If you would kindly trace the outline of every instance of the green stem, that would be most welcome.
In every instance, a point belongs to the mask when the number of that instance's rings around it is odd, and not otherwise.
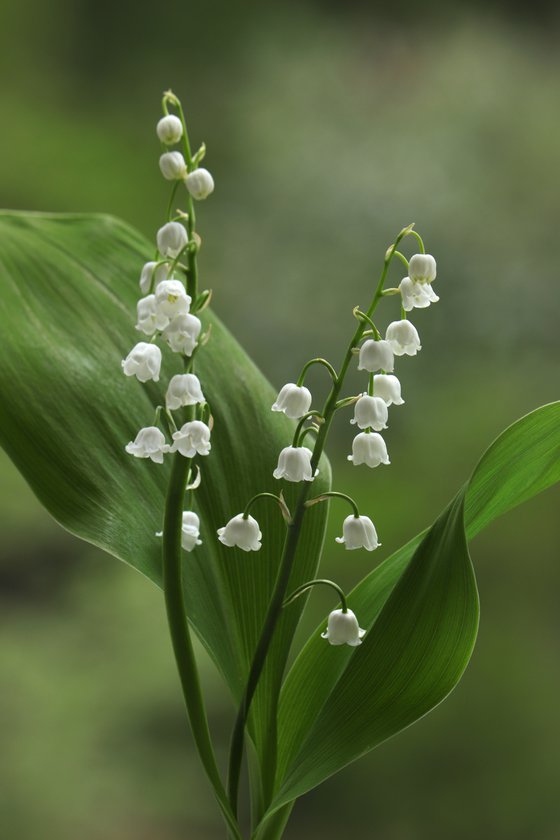
[[[228,772],[228,795],[233,812],[237,815],[237,805],[245,728],[251,703],[264,667],[266,658],[282,608],[294,561],[305,512],[305,508],[310,482],[304,482],[291,523],[289,524],[274,590],[271,599],[250,669],[246,685],[232,734]],[[345,376],[353,357],[353,349],[359,342],[367,324],[361,320],[348,346],[341,367],[322,412],[324,420],[319,430],[311,459],[312,475],[316,469],[324,448],[330,425],[336,410],[336,405]],[[368,320],[372,316],[381,298],[389,267],[396,248],[408,229],[403,229],[385,255],[383,269],[372,301],[366,313]],[[266,769],[268,787],[272,786],[275,773],[275,754]],[[270,795],[269,789],[264,793]]]
[[[292,445],[294,447],[298,447],[299,443],[299,438],[304,424],[308,419],[312,417],[319,417],[321,422],[323,418],[322,415],[319,411],[313,410],[306,413],[299,421],[296,427],[293,438]]]
[[[333,366],[326,360],[322,358],[314,358],[307,362],[304,366],[296,383],[298,387],[302,386],[304,382],[307,371],[313,364],[319,364],[325,367],[329,373],[333,382],[335,382],[337,378],[336,372]]]
[[[346,597],[344,592],[339,585],[328,579],[314,579],[297,587],[285,600],[282,607],[286,607],[299,597],[309,589],[316,585],[326,585],[334,589],[339,596],[342,604],[342,612],[347,613],[348,609]]]
[[[351,506],[355,517],[359,519],[359,511],[356,502],[347,494],[337,491],[327,491],[315,499],[312,499],[306,502],[306,507],[310,507],[316,503],[331,498],[340,498],[348,502]]]

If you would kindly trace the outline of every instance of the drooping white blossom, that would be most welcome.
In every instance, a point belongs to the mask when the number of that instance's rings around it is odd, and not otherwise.
[[[361,432],[354,438],[352,446],[352,454],[348,456],[348,460],[355,465],[365,464],[369,467],[373,468],[383,464],[388,464],[390,463],[385,442],[382,436],[375,432],[369,433],[365,432]]]
[[[163,463],[163,455],[169,451],[170,447],[166,442],[165,437],[160,429],[154,426],[151,426],[140,429],[135,440],[128,443],[125,448],[126,452],[138,458],[149,458],[156,463]]]
[[[178,431],[173,433],[173,443],[169,452],[178,452],[185,457],[189,458],[193,457],[197,454],[203,455],[208,455],[211,449],[210,436],[210,429],[206,424],[198,420],[194,420],[186,423]]]
[[[164,152],[160,157],[159,162],[160,171],[166,180],[181,180],[185,178],[187,173],[187,167],[183,156],[179,151]]]
[[[285,413],[288,418],[295,419],[299,419],[305,415],[310,409],[312,398],[310,391],[304,386],[299,386],[292,383],[288,383],[282,387],[272,407],[272,411]]]
[[[283,478],[291,482],[308,481],[312,481],[318,473],[316,469],[314,477],[311,467],[311,461],[312,453],[307,447],[299,447],[287,446],[280,453],[277,468],[273,471],[273,476],[278,479]]]
[[[439,297],[435,293],[429,283],[421,283],[415,282],[409,277],[404,277],[399,286],[402,298],[402,305],[405,311],[410,311],[415,308],[427,308],[432,303],[439,301]]]
[[[360,628],[355,614],[349,608],[345,614],[342,609],[338,609],[331,612],[328,617],[327,630],[320,635],[332,645],[336,646],[346,644],[354,647],[360,645],[362,639],[365,635],[366,631]]]
[[[387,404],[381,396],[371,396],[364,394],[358,400],[355,405],[354,417],[350,422],[353,424],[357,424],[360,429],[372,428],[376,431],[380,431],[387,428],[388,411]]]
[[[261,547],[262,534],[258,522],[250,514],[246,517],[241,513],[230,519],[226,525],[217,531],[220,542],[229,547],[236,546],[245,551],[258,551]]]
[[[369,551],[373,551],[380,545],[375,527],[370,518],[366,516],[357,516],[350,514],[343,522],[343,537],[336,537],[336,542],[344,544],[346,549],[351,550],[363,548]]]
[[[181,281],[176,279],[161,281],[155,291],[155,304],[159,315],[165,316],[170,320],[180,315],[188,313],[190,308],[191,298],[187,293],[185,287]]]
[[[169,318],[158,312],[156,305],[156,298],[154,294],[150,294],[145,297],[140,299],[137,304],[137,320],[136,329],[148,335],[152,335],[157,331],[164,329],[169,324]]]
[[[195,374],[188,373],[174,375],[171,379],[168,386],[166,394],[166,407],[170,410],[176,410],[182,407],[205,402],[199,379]]]
[[[157,233],[157,246],[160,253],[165,256],[173,258],[177,257],[178,255],[188,243],[188,235],[184,226],[178,222],[168,222],[159,229]]]
[[[180,119],[174,115],[166,115],[159,120],[156,127],[157,135],[160,141],[167,145],[171,145],[176,143],[181,139],[183,132],[183,127]]]
[[[376,374],[374,377],[374,394],[384,400],[387,406],[394,405],[400,405],[404,404],[401,394],[401,387],[400,382],[396,376],[391,374]]]
[[[423,284],[426,283],[431,284],[436,278],[436,272],[437,270],[436,261],[432,255],[426,254],[414,254],[409,261],[409,277],[414,282]]]
[[[181,541],[182,547],[185,551],[191,551],[198,545],[202,544],[202,542],[199,538],[200,530],[200,521],[198,516],[195,512],[189,511],[184,511],[182,515]]]
[[[400,356],[404,355],[415,356],[421,348],[419,335],[414,325],[404,318],[388,325],[386,332],[386,339],[389,343],[395,356]]]
[[[152,380],[157,382],[159,379],[162,357],[161,350],[157,345],[139,341],[129,353],[127,357],[121,362],[125,376],[136,376],[139,381],[143,383]]]
[[[358,370],[365,370],[371,372],[382,370],[390,372],[394,371],[394,361],[393,352],[389,343],[384,340],[373,340],[368,338],[360,348],[359,355]]]
[[[201,167],[194,170],[187,175],[185,182],[187,188],[189,192],[195,199],[200,200],[207,198],[214,190],[214,181],[209,171]]]
[[[149,261],[143,266],[139,283],[141,292],[145,295],[149,294],[153,278],[155,287],[162,281],[168,279],[169,267],[165,262],[159,265],[154,261]]]
[[[200,334],[202,325],[200,320],[195,316],[189,313],[176,316],[163,331],[162,335],[167,342],[173,352],[181,353],[187,356],[191,355],[198,342],[198,338]]]

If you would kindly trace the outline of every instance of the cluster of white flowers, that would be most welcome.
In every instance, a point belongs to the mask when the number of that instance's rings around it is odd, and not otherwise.
[[[160,381],[162,352],[156,341],[163,341],[173,353],[180,354],[189,372],[173,376],[169,381],[163,404],[156,410],[156,424],[162,412],[166,421],[165,430],[172,437],[169,443],[163,430],[156,425],[144,427],[139,430],[134,441],[130,441],[125,448],[128,454],[162,464],[166,454],[178,452],[186,458],[208,455],[211,448],[208,409],[199,379],[192,371],[192,357],[201,340],[202,323],[195,313],[204,305],[207,295],[196,299],[196,283],[194,297],[187,292],[188,280],[200,241],[193,229],[192,199],[205,199],[215,188],[210,172],[197,165],[204,155],[204,145],[192,159],[179,101],[170,93],[169,102],[179,108],[182,117],[166,113],[157,123],[156,134],[166,149],[159,159],[161,174],[168,181],[183,181],[187,191],[190,213],[179,212],[177,217],[166,222],[156,233],[157,255],[155,260],[146,262],[141,271],[139,283],[141,296],[137,303],[137,330],[150,338],[135,345],[121,363],[125,376],[135,377],[142,383]],[[200,523],[197,514],[192,511],[183,511],[182,547],[189,552],[199,543]],[[172,413],[194,406],[195,417],[185,420],[178,429]],[[167,148],[183,141],[186,158],[182,152]],[[187,266],[180,261],[185,254]],[[168,94],[164,99],[166,108]]]

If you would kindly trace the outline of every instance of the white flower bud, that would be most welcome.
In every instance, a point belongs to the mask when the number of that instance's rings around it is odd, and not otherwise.
[[[421,284],[426,283],[431,284],[436,278],[436,261],[433,256],[426,254],[414,254],[409,261],[409,276],[412,281]]]
[[[182,547],[185,551],[192,551],[195,546],[202,544],[202,542],[199,538],[200,528],[200,523],[198,515],[191,511],[184,511],[182,517],[181,541]]]
[[[130,352],[126,358],[122,363],[123,370],[126,376],[136,376],[139,381],[143,383],[149,380],[159,381],[159,376],[162,358],[161,350],[157,345],[144,342],[139,342]]]
[[[310,409],[312,398],[310,391],[304,386],[298,386],[292,383],[288,383],[282,387],[272,407],[272,411],[285,413],[288,418],[295,419],[299,419],[305,415]]]
[[[188,406],[206,402],[205,400],[198,377],[194,374],[178,374],[173,376],[169,383],[166,395],[166,407],[170,410],[176,410],[184,406]]]
[[[353,424],[357,424],[360,429],[372,428],[376,431],[380,431],[387,428],[388,410],[387,405],[383,399],[379,396],[370,396],[364,393],[356,403],[354,417],[350,422]]]
[[[191,297],[187,294],[184,284],[179,280],[166,280],[159,283],[155,291],[155,304],[158,315],[165,316],[170,320],[180,315],[188,313],[191,301]]]
[[[381,370],[392,372],[394,369],[394,361],[393,352],[390,345],[387,341],[381,340],[376,341],[371,339],[365,341],[360,348],[358,366],[358,370],[366,370],[370,372]]]
[[[351,514],[343,521],[343,536],[335,538],[337,543],[345,544],[345,549],[350,550],[364,548],[369,551],[373,551],[381,545],[378,540],[376,530],[370,518],[366,516],[355,516]]]
[[[159,229],[157,233],[157,245],[159,252],[165,256],[175,258],[181,252],[188,242],[188,235],[184,226],[178,222],[168,222]]]
[[[187,175],[185,182],[187,188],[189,192],[195,199],[200,200],[207,198],[214,190],[214,182],[212,176],[209,171],[203,168],[197,168]]]
[[[401,396],[401,387],[400,382],[397,377],[391,374],[376,374],[374,377],[374,394],[384,400],[387,406],[393,405],[403,405],[404,401]]]
[[[183,129],[181,121],[176,115],[166,115],[159,120],[156,127],[157,135],[160,141],[167,145],[171,145],[177,143],[181,138],[183,133]]]
[[[278,479],[283,478],[291,482],[310,481],[318,474],[318,470],[315,471],[315,476],[312,474],[311,463],[312,452],[306,447],[299,447],[287,446],[280,453],[277,468],[273,471],[273,476]]]
[[[134,442],[129,442],[125,448],[126,452],[138,458],[149,458],[156,463],[163,463],[163,455],[169,451],[169,447],[161,430],[154,426],[140,429]]]
[[[210,430],[208,426],[201,421],[195,420],[184,424],[179,431],[173,433],[173,443],[169,451],[174,452],[178,451],[185,457],[189,458],[193,457],[197,454],[204,455],[208,455],[211,449],[210,438]]]
[[[361,432],[354,438],[352,446],[352,455],[348,455],[348,460],[352,462],[355,466],[365,464],[369,467],[373,468],[383,464],[388,464],[390,463],[385,442],[381,435],[375,432],[371,433]]]
[[[162,334],[173,352],[177,352],[190,357],[197,344],[202,325],[200,320],[195,316],[187,313],[179,315],[171,321],[169,325],[164,329]]]
[[[360,645],[366,631],[360,628],[355,614],[349,608],[345,614],[340,608],[331,612],[328,617],[328,621],[327,630],[320,635],[332,645],[341,645],[346,644],[352,646],[356,646]]]
[[[230,519],[226,525],[217,531],[220,542],[229,547],[236,546],[245,551],[258,551],[261,547],[262,534],[257,521],[249,514],[246,519],[243,514],[239,514]]]
[[[419,335],[415,327],[406,318],[389,324],[386,331],[386,339],[389,343],[395,355],[400,356],[406,355],[415,356],[421,348]]]
[[[156,299],[154,293],[139,300],[137,304],[137,320],[136,329],[148,335],[153,335],[154,332],[164,329],[169,324],[169,318],[162,314],[158,313],[156,306]]]
[[[185,178],[187,173],[187,167],[183,155],[177,151],[163,153],[160,157],[159,162],[160,171],[166,180],[180,180]]]
[[[157,264],[155,261],[149,261],[143,267],[139,283],[141,292],[145,295],[149,294],[152,283],[152,278],[154,278],[155,287],[164,280],[168,279],[169,270],[169,266],[164,263],[160,265],[156,268]]]
[[[439,297],[434,292],[429,283],[417,283],[411,280],[410,277],[404,277],[399,286],[402,298],[402,305],[405,311],[410,311],[414,308],[427,308],[432,303],[439,301]]]

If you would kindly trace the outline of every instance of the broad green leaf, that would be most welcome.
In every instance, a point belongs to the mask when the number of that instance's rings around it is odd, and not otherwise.
[[[560,402],[537,409],[508,428],[485,453],[465,487],[431,529],[410,541],[365,578],[348,597],[368,633],[360,649],[333,649],[323,643],[317,629],[294,663],[282,690],[279,712],[280,737],[278,775],[280,791],[270,811],[299,795],[429,711],[454,687],[467,663],[476,633],[477,598],[465,541],[465,528],[470,538],[498,516],[560,480]]]
[[[126,225],[107,217],[4,213],[0,217],[0,318],[6,328],[0,370],[0,442],[50,513],[67,529],[134,567],[161,586],[161,542],[154,534],[161,529],[169,465],[160,466],[128,456],[123,448],[141,426],[150,425],[172,374],[180,371],[178,358],[165,350],[161,382],[143,385],[122,375],[121,360],[141,336],[134,329],[139,271],[154,247]],[[277,492],[281,485],[271,477],[279,450],[290,442],[294,423],[270,411],[275,392],[214,314],[203,313],[204,326],[212,325],[211,340],[197,356],[197,370],[215,419],[211,455],[202,462],[202,483],[195,500],[202,520],[202,546],[186,556],[185,588],[190,620],[236,697],[240,696],[279,564],[285,529],[279,510],[269,499],[257,503],[254,512],[264,532],[263,548],[257,555],[223,547],[216,538],[216,529],[241,510],[252,495],[265,490]],[[298,611],[283,618],[253,709],[253,732],[260,745],[272,729],[271,711],[283,669],[285,653],[298,618]],[[292,584],[296,584],[312,576],[317,565],[327,512],[324,506],[317,506],[306,520]],[[329,465],[323,459],[316,484],[319,492],[329,486]],[[283,487],[289,506],[299,488]]]

